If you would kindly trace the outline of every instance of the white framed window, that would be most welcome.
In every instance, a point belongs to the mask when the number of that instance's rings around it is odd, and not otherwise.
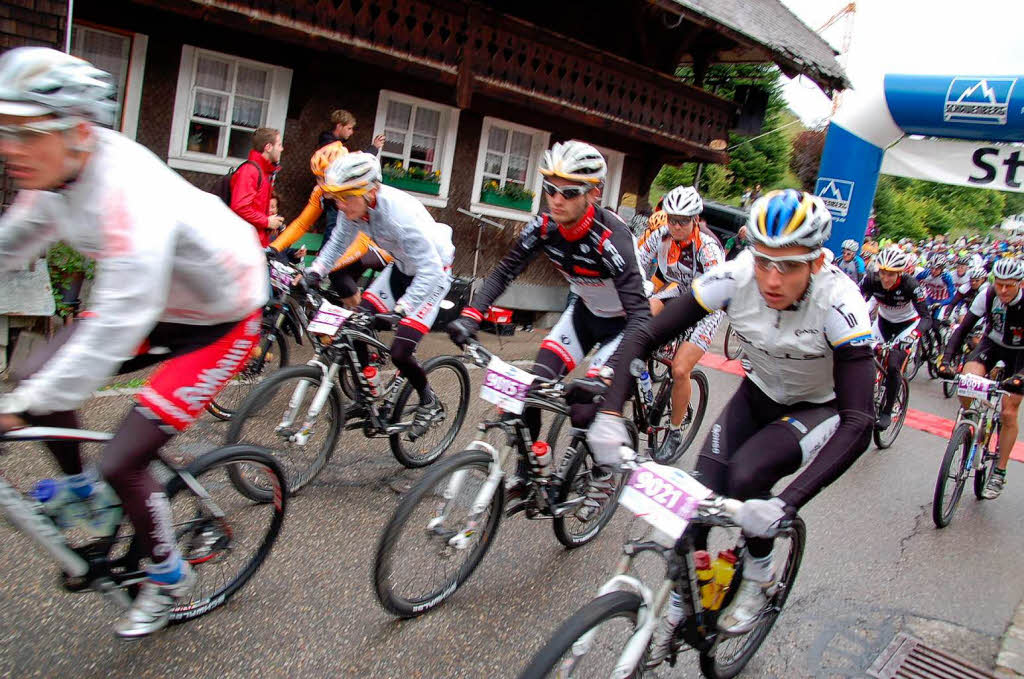
[[[593,146],[606,158],[607,172],[601,199],[601,206],[618,211],[618,205],[625,153],[594,144]]]
[[[225,174],[247,158],[251,147],[252,132],[258,127],[269,127],[284,131],[285,120],[292,73],[289,69],[185,45],[182,50],[167,163],[173,168],[218,174]]]
[[[117,88],[116,97],[117,108],[114,115],[112,127],[134,140],[136,136],[148,37],[143,34],[114,31],[76,23],[72,25],[71,53],[92,63],[99,68],[112,74]]]
[[[385,177],[384,182],[407,191],[427,206],[443,208],[447,206],[458,126],[459,109],[388,90],[380,90],[373,135],[385,134],[386,140],[380,152],[380,160]]]
[[[484,117],[472,192],[471,212],[520,221],[528,221],[540,207],[541,179],[538,168],[543,153],[547,148],[551,136],[548,132],[491,117]],[[512,187],[524,189],[532,193],[532,201],[521,200],[516,208],[511,205],[516,201],[493,198],[494,194],[506,189]],[[486,191],[491,197],[485,196]]]

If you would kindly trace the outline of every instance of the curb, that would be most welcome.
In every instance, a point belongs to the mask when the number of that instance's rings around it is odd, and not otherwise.
[[[997,657],[995,672],[996,676],[1008,679],[1024,679],[1024,600],[1022,600],[1016,610],[1014,617],[1004,635],[1002,640],[1001,649]]]

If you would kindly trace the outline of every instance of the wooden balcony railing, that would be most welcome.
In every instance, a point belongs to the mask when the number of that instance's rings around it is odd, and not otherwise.
[[[726,139],[736,110],[733,103],[684,84],[667,75],[517,19],[452,0],[240,0],[179,0],[179,4],[205,8],[205,12],[230,12],[319,39],[327,39],[356,55],[401,69],[401,61],[413,62],[420,73],[432,73],[441,82],[456,85],[458,104],[466,109],[475,92],[602,128],[702,158],[721,161],[725,156],[711,149],[712,141]]]

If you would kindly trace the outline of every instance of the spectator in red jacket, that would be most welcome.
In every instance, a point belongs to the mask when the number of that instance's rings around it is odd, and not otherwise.
[[[273,234],[283,225],[283,217],[269,214],[270,200],[273,190],[274,174],[278,168],[283,148],[280,131],[270,128],[258,128],[253,134],[253,147],[249,154],[248,160],[237,169],[231,179],[231,209],[256,229],[261,245],[268,246]]]

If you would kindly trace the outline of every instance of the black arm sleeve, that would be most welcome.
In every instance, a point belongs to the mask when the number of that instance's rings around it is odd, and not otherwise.
[[[916,294],[913,299],[913,305],[919,316],[918,331],[922,333],[928,332],[932,326],[932,315],[928,308],[924,294]]]
[[[539,216],[525,226],[507,254],[482,282],[474,295],[470,306],[483,314],[503,292],[511,281],[521,274],[536,255],[540,241],[540,227],[543,217]]]
[[[834,351],[834,375],[836,398],[840,422],[838,429],[807,468],[780,493],[779,497],[789,505],[800,508],[819,492],[842,475],[868,447],[874,422],[874,406],[873,402],[875,369],[871,348],[865,346],[843,346]]]
[[[628,397],[633,378],[629,372],[629,365],[636,358],[647,355],[656,348],[695,324],[708,315],[708,311],[701,307],[691,295],[687,294],[670,300],[656,317],[636,325],[628,326],[618,349],[607,364],[614,370],[613,382],[606,393],[601,410],[621,413],[624,403]]]
[[[624,224],[622,227],[614,229],[610,241],[614,248],[609,265],[618,272],[614,278],[614,284],[621,304],[626,314],[627,323],[623,333],[628,333],[651,318],[650,307],[643,285],[644,279],[639,269],[639,265],[635,255],[635,247],[632,238]]]
[[[967,311],[960,325],[951,333],[950,338],[943,352],[943,363],[948,363],[954,353],[963,343],[970,331],[975,325],[979,318],[970,311]]]

